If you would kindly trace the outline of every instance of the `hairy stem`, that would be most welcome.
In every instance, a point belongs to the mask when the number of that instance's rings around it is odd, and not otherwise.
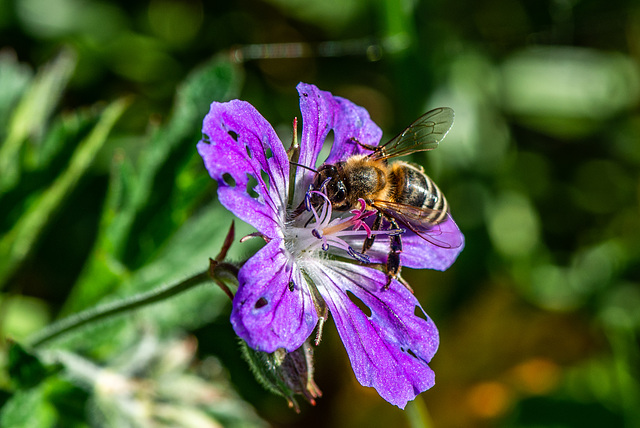
[[[126,298],[101,305],[70,316],[48,326],[28,339],[29,345],[35,348],[43,345],[64,334],[84,326],[107,318],[116,315],[141,308],[164,300],[195,287],[212,279],[217,283],[220,282],[219,274],[229,273],[233,274],[236,267],[225,263],[221,263],[211,260],[210,268],[177,283],[164,286]]]

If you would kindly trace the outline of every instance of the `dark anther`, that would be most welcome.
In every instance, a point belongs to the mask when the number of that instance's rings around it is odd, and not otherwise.
[[[364,254],[356,252],[352,247],[348,247],[348,253],[357,260],[362,263],[369,264],[370,260],[368,256]]]
[[[406,230],[402,228],[397,228],[399,229],[395,229],[389,230],[389,237],[398,236],[405,233],[406,231]]]

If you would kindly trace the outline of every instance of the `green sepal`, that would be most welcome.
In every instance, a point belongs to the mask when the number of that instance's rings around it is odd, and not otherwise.
[[[314,367],[313,358],[313,348],[307,340],[300,348],[292,352],[288,352],[281,348],[272,353],[257,351],[249,347],[244,340],[239,340],[240,346],[244,358],[248,363],[256,379],[268,390],[285,398],[291,408],[299,412],[299,406],[293,395],[300,394],[313,405],[315,405],[315,398],[319,397],[322,393],[313,380]]]

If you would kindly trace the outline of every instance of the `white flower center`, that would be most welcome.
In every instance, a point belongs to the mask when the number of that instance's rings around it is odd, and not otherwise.
[[[317,257],[321,251],[327,252],[333,247],[344,251],[358,262],[369,263],[369,257],[355,250],[345,241],[345,237],[359,237],[363,243],[365,239],[375,234],[388,234],[396,232],[387,230],[381,231],[374,231],[363,221],[368,217],[375,214],[375,211],[366,211],[366,204],[364,200],[360,200],[360,209],[351,210],[345,217],[339,216],[332,219],[334,213],[329,200],[325,194],[315,190],[311,192],[322,197],[324,203],[317,209],[309,204],[312,217],[301,214],[285,227],[285,246],[295,258],[308,257]]]

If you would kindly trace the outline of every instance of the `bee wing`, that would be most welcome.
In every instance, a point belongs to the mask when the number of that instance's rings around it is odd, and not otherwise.
[[[422,208],[396,202],[380,200],[374,200],[371,205],[388,216],[398,221],[423,239],[438,247],[450,249],[457,248],[462,245],[462,241],[461,234],[455,223],[451,222],[454,227],[440,227],[448,220],[435,224],[432,219],[437,218],[442,214],[442,211],[428,208]],[[449,218],[448,212],[445,218]]]
[[[446,107],[442,107],[431,110],[420,117],[399,134],[383,145],[377,147],[375,151],[369,156],[373,159],[387,159],[395,157],[407,155],[415,152],[424,151],[435,149],[444,138],[452,126],[454,119],[454,111],[450,108]]]

